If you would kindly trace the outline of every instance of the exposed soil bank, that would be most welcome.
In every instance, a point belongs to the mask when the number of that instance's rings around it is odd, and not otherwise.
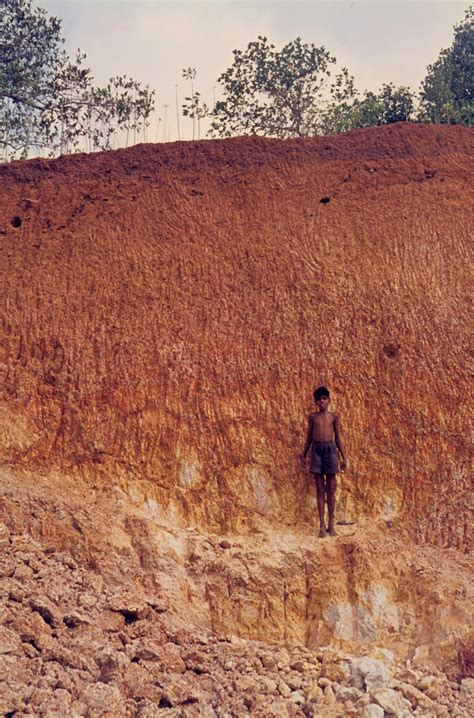
[[[162,716],[299,716],[466,715],[472,700],[472,563],[470,456],[466,429],[470,416],[469,277],[473,133],[468,129],[398,124],[335,137],[286,142],[254,138],[138,146],[124,151],[0,165],[0,592],[0,673],[11,677],[1,711],[6,715]],[[298,464],[313,387],[324,382],[333,390],[333,406],[341,415],[350,468],[340,479],[337,517],[354,523],[340,528],[339,538],[316,541],[314,486]]]

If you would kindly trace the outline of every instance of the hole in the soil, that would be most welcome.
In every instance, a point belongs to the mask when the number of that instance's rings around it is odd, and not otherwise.
[[[163,695],[160,699],[158,706],[160,708],[170,708],[172,707],[172,703],[165,697]]]
[[[49,385],[54,386],[56,385],[56,378],[53,374],[49,373],[46,373],[44,378],[44,382]]]
[[[15,215],[11,221],[11,225],[15,228],[17,228],[21,227],[22,222],[21,217]]]
[[[50,611],[45,607],[41,606],[42,607],[35,607],[32,609],[39,613],[45,622],[51,627],[53,627],[55,622],[54,617]]]
[[[388,344],[383,347],[384,352],[387,357],[392,359],[396,358],[399,354],[400,350],[400,346],[393,344]]]
[[[135,656],[131,659],[132,664],[133,663],[139,663],[139,657]]]
[[[75,616],[68,615],[63,617],[63,621],[68,628],[74,629],[78,627],[80,625],[81,621]]]
[[[325,196],[321,198],[320,201],[321,204],[326,204],[330,202],[330,197]]]
[[[133,611],[121,610],[120,613],[124,616],[125,622],[126,625],[130,625],[139,620],[138,614],[137,613]]]

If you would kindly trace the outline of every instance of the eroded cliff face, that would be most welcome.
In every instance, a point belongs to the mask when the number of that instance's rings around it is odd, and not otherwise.
[[[468,129],[399,125],[330,137],[286,142],[253,138],[138,147],[110,153],[17,163],[0,167],[0,430],[2,513],[11,552],[30,535],[48,552],[65,552],[115,590],[125,585],[161,598],[173,609],[167,625],[203,627],[214,636],[234,635],[278,645],[331,646],[345,652],[384,646],[400,659],[444,667],[452,677],[467,676],[472,605],[467,552],[472,548],[468,435],[469,410],[468,276],[473,134]],[[339,528],[340,537],[317,542],[314,486],[298,464],[314,387],[324,382],[333,392],[333,408],[341,414],[349,467],[340,482],[337,517],[353,524]],[[16,598],[1,619],[14,631]],[[18,602],[33,612],[25,589]],[[60,612],[61,595],[47,595]]]
[[[19,163],[0,168],[1,194],[1,438],[3,459],[31,467],[60,466],[98,484],[120,483],[156,502],[177,521],[212,528],[244,529],[262,521],[295,526],[311,517],[304,507],[310,489],[297,463],[314,385],[325,382],[334,392],[333,408],[342,414],[350,468],[344,486],[348,516],[409,516],[417,536],[436,543],[467,548],[467,450],[469,189],[472,133],[465,129],[402,125],[296,142],[248,139],[138,147],[112,153]]]

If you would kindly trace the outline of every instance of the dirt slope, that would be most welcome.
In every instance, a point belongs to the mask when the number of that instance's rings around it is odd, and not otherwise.
[[[350,465],[341,495],[347,519],[408,517],[415,537],[450,546],[468,548],[468,450],[466,432],[468,412],[468,271],[473,134],[465,129],[398,124],[335,137],[282,142],[250,138],[137,147],[110,153],[17,163],[0,168],[0,333],[0,438],[3,461],[30,468],[58,467],[94,484],[121,484],[137,496],[158,501],[160,510],[184,525],[188,520],[208,528],[250,529],[262,521],[296,526],[314,517],[312,490],[294,458],[301,447],[313,386],[325,382],[334,390],[333,407],[342,413]]]
[[[474,693],[471,532],[472,496],[467,429],[470,416],[469,278],[473,133],[466,129],[399,124],[335,137],[285,142],[251,138],[135,147],[130,150],[0,165],[0,675],[9,676],[0,693],[0,715],[150,717],[165,715],[186,718],[353,716],[468,716]],[[338,527],[339,538],[317,541],[314,488],[298,464],[313,388],[321,382],[333,389],[333,407],[341,413],[349,462],[339,493],[338,517],[355,523]]]

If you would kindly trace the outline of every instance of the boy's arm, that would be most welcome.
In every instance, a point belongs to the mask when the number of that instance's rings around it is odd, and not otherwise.
[[[335,442],[341,456],[341,469],[344,470],[347,464],[341,439],[341,423],[339,415],[335,414],[334,419],[334,426]]]
[[[312,443],[313,431],[313,418],[312,414],[309,414],[308,419],[308,426],[306,439],[303,451],[300,455],[300,459],[303,466],[304,466],[305,459],[308,451]]]

